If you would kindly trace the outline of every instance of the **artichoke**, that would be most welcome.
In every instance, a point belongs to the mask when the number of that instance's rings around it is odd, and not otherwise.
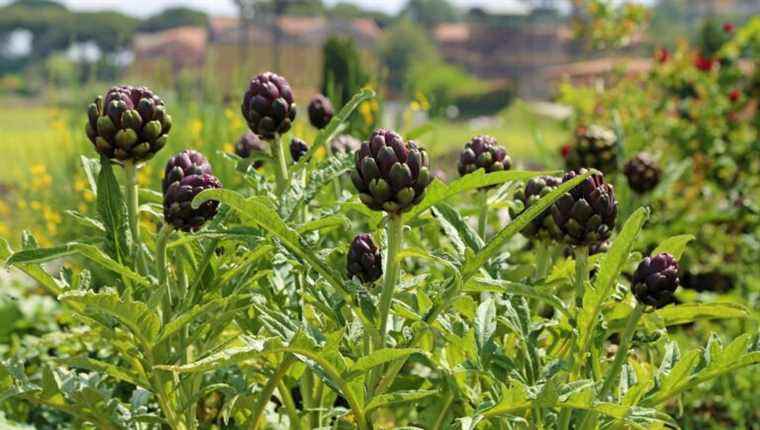
[[[364,142],[356,153],[355,168],[352,172],[351,178],[362,202],[372,210],[384,210],[391,214],[399,214],[409,209],[422,200],[426,188],[432,180],[429,170],[428,158],[426,152],[412,141],[406,142],[395,132],[385,129],[377,129],[370,136],[368,141]]]
[[[628,184],[635,192],[644,193],[650,191],[656,187],[660,181],[662,172],[660,168],[648,153],[640,153],[625,163],[623,171],[627,179]]]
[[[510,215],[514,218],[521,214],[537,201],[547,195],[562,183],[562,179],[557,177],[549,176],[540,176],[542,177],[533,178],[528,181],[525,186],[515,193],[515,205],[510,208]],[[549,208],[534,219],[520,232],[527,237],[545,239],[559,236],[557,227],[549,213]]]
[[[352,240],[347,256],[347,263],[348,277],[351,278],[355,276],[364,283],[371,283],[379,279],[382,275],[382,258],[380,253],[369,234],[359,234]]]
[[[662,307],[673,301],[675,292],[679,284],[679,280],[678,275],[679,267],[678,263],[673,256],[667,253],[661,253],[651,257],[647,257],[642,260],[633,275],[632,284],[632,291],[638,302],[658,308]]]
[[[608,239],[614,228],[617,211],[617,203],[612,185],[605,182],[603,174],[596,172],[569,192],[560,197],[551,207],[551,213],[562,239],[569,244],[577,246],[592,246],[603,242]],[[585,173],[587,169],[582,169],[577,172],[571,171],[564,176],[563,183]]]
[[[569,170],[576,170],[582,168],[591,168],[599,170],[607,174],[617,171],[617,151],[616,144],[617,140],[615,135],[612,131],[597,125],[592,125],[588,127],[577,127],[575,135],[575,142],[569,148],[565,156],[566,165]]]
[[[503,147],[499,145],[495,138],[486,135],[473,137],[465,146],[460,155],[460,159],[458,165],[458,171],[461,176],[471,173],[482,167],[488,173],[505,170],[509,170],[511,166],[511,160]]]
[[[334,138],[330,143],[330,147],[332,154],[339,154],[350,153],[352,154],[358,150],[361,146],[361,141],[350,135],[346,134],[342,134]]]
[[[296,115],[296,107],[291,89],[287,81],[280,76],[270,72],[265,72],[252,79],[244,96],[241,108],[242,113],[248,124],[250,130],[262,138],[271,141],[275,136],[287,132],[291,127]]]
[[[211,169],[207,162],[203,163],[196,163],[201,158],[204,162],[206,158],[196,152],[195,162],[185,163],[185,155],[189,160],[188,151],[184,151],[169,160],[165,170],[168,174],[164,179],[165,187],[163,204],[165,221],[177,229],[185,231],[196,231],[207,221],[214,217],[217,211],[218,201],[208,200],[196,209],[192,208],[191,204],[194,197],[204,190],[223,187],[220,181],[210,173]],[[182,170],[184,166],[188,166],[186,170]],[[203,172],[196,174],[189,172]],[[205,172],[206,166],[209,173]]]
[[[292,159],[294,162],[298,162],[302,156],[306,154],[309,148],[306,143],[302,140],[294,137],[291,141],[289,148]]]
[[[257,152],[267,153],[266,145],[255,133],[248,131],[241,136],[235,146],[235,154],[244,159]],[[253,164],[254,168],[258,169],[264,164],[263,160],[256,160]]]
[[[193,175],[212,174],[211,166],[205,156],[194,150],[190,149],[186,149],[175,155],[169,159],[166,165],[162,185],[163,192],[165,192],[170,185],[175,182],[180,182],[184,177]]]
[[[316,129],[322,129],[328,125],[334,114],[332,105],[329,99],[323,95],[317,94],[310,102],[307,109],[310,122]]]
[[[85,129],[88,137],[100,154],[110,159],[139,162],[150,159],[166,144],[172,124],[171,118],[166,112],[163,100],[146,87],[134,87],[125,85],[110,88],[104,97],[98,97],[88,106],[88,121]]]

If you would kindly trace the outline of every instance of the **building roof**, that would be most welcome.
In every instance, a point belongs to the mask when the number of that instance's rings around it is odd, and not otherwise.
[[[170,60],[174,66],[195,66],[203,64],[207,43],[207,31],[206,27],[185,26],[154,33],[137,33],[133,40],[133,47],[136,59],[155,59],[164,58]]]

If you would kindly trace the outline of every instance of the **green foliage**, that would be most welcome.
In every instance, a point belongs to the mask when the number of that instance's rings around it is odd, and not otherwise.
[[[423,28],[408,19],[400,19],[386,30],[381,49],[381,57],[388,74],[387,79],[388,86],[393,90],[398,91],[403,90],[405,79],[409,75],[410,71],[415,64],[430,64],[438,60],[438,54],[435,47],[429,39]]]
[[[149,17],[140,23],[137,29],[142,32],[157,32],[173,28],[184,26],[194,26],[207,27],[209,18],[206,13],[194,9],[183,7],[174,7],[168,8],[154,15]]]
[[[460,17],[456,8],[449,0],[409,0],[402,10],[401,15],[428,28],[432,28],[441,23],[455,21]]]

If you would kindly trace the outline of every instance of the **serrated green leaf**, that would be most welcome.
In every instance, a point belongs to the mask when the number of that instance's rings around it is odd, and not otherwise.
[[[297,232],[301,234],[313,231],[333,228],[346,227],[350,225],[350,220],[346,217],[342,215],[332,215],[330,216],[324,217],[313,220],[298,227]]]
[[[489,298],[481,303],[478,307],[476,312],[476,316],[474,324],[477,344],[480,349],[483,349],[496,331],[496,307],[493,299]]]
[[[128,232],[129,228],[126,203],[124,199],[118,182],[114,174],[110,160],[105,157],[101,157],[101,166],[97,181],[97,205],[98,213],[106,229],[106,236],[107,248],[117,261],[123,261],[129,254],[130,245]]]
[[[416,353],[420,354],[424,354],[423,350],[416,348],[386,348],[384,349],[380,349],[360,358],[350,367],[349,374],[351,376],[346,375],[346,379],[349,380],[370,369],[398,359],[404,358]]]
[[[432,208],[437,219],[447,233],[448,237],[453,240],[458,237],[469,248],[475,252],[479,251],[484,246],[484,242],[477,233],[469,225],[457,210],[453,207],[445,203],[439,203]],[[465,251],[463,248],[461,254],[465,256]]]
[[[732,303],[711,303],[707,304],[695,303],[690,303],[664,307],[655,311],[656,316],[662,319],[666,326],[685,324],[700,320],[717,319],[721,319],[748,318],[750,315],[749,310],[743,305]]]
[[[135,373],[127,369],[117,366],[113,364],[98,360],[83,355],[60,359],[55,361],[76,368],[80,368],[103,373],[119,381],[123,381],[141,387],[149,388],[150,384]]]
[[[477,278],[472,280],[464,287],[463,292],[473,293],[486,292],[513,294],[513,295],[532,298],[540,300],[550,305],[554,308],[563,313],[567,313],[567,308],[563,301],[557,296],[553,294],[553,288],[544,284],[530,285],[515,282],[498,280],[483,278]]]
[[[106,269],[114,272],[144,286],[149,286],[151,285],[149,280],[143,276],[133,271],[128,267],[111,258],[105,253],[95,246],[81,243],[74,243],[69,245],[72,249],[81,255]]]

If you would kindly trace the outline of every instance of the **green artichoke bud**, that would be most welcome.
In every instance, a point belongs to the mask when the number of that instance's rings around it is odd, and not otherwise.
[[[514,218],[521,214],[536,202],[558,187],[562,182],[561,178],[550,176],[543,176],[530,179],[523,187],[515,193],[515,205],[510,208],[510,215]],[[547,239],[558,237],[558,229],[549,213],[551,209],[547,209],[534,219],[520,232],[527,237],[539,239]]]
[[[185,177],[195,175],[212,174],[212,168],[205,156],[197,151],[190,149],[186,149],[175,155],[169,159],[166,165],[162,185],[163,192],[166,192],[169,186],[175,182],[179,182]]]
[[[568,170],[576,170],[582,168],[589,168],[598,170],[606,174],[617,172],[617,150],[616,146],[617,140],[615,135],[612,131],[596,125],[592,125],[588,127],[577,127],[575,135],[575,140],[574,144],[570,146],[566,154],[565,159]]]
[[[662,172],[660,168],[650,155],[642,152],[638,154],[626,163],[623,170],[630,188],[639,193],[645,193],[655,188],[658,184],[660,180]]]
[[[280,76],[270,72],[265,72],[252,79],[244,96],[241,108],[242,113],[252,131],[263,139],[269,140],[274,139],[275,135],[287,132],[291,127],[296,115],[296,107],[291,89],[287,81]]]
[[[165,145],[168,133],[171,128],[171,117],[165,112],[164,103],[161,99],[145,87],[119,86],[108,90],[104,97],[99,97],[87,107],[88,120],[85,129],[87,136],[99,153],[107,157],[121,162],[130,160],[137,162],[149,159]]]
[[[473,137],[465,146],[460,155],[458,166],[458,170],[460,177],[473,172],[482,167],[488,173],[511,169],[511,159],[507,154],[505,149],[499,145],[495,138],[486,135]]]
[[[571,245],[580,246],[590,246],[604,242],[609,238],[614,228],[617,212],[617,203],[612,185],[605,182],[603,174],[595,173],[569,192],[560,197],[552,206],[551,211],[553,219],[563,240]],[[582,169],[578,172],[570,171],[564,176],[563,183],[585,173],[587,169]]]
[[[659,308],[673,302],[674,298],[674,294],[679,284],[679,279],[678,275],[679,267],[678,263],[673,256],[667,253],[661,253],[652,257],[647,257],[642,260],[633,275],[632,284],[632,291],[637,300],[641,303]]]
[[[426,188],[432,180],[429,170],[429,165],[426,152],[412,141],[406,142],[395,132],[385,129],[378,129],[373,132],[368,141],[363,143],[356,153],[355,168],[352,172],[352,181],[359,193],[360,200],[372,210],[384,210],[393,214],[402,213],[421,201]]]
[[[188,232],[200,229],[205,223],[216,215],[219,202],[211,200],[204,202],[198,209],[193,209],[191,203],[195,196],[207,189],[222,188],[221,183],[216,177],[210,174],[184,176],[181,180],[170,183],[164,195],[164,218],[167,223],[180,230]]]

